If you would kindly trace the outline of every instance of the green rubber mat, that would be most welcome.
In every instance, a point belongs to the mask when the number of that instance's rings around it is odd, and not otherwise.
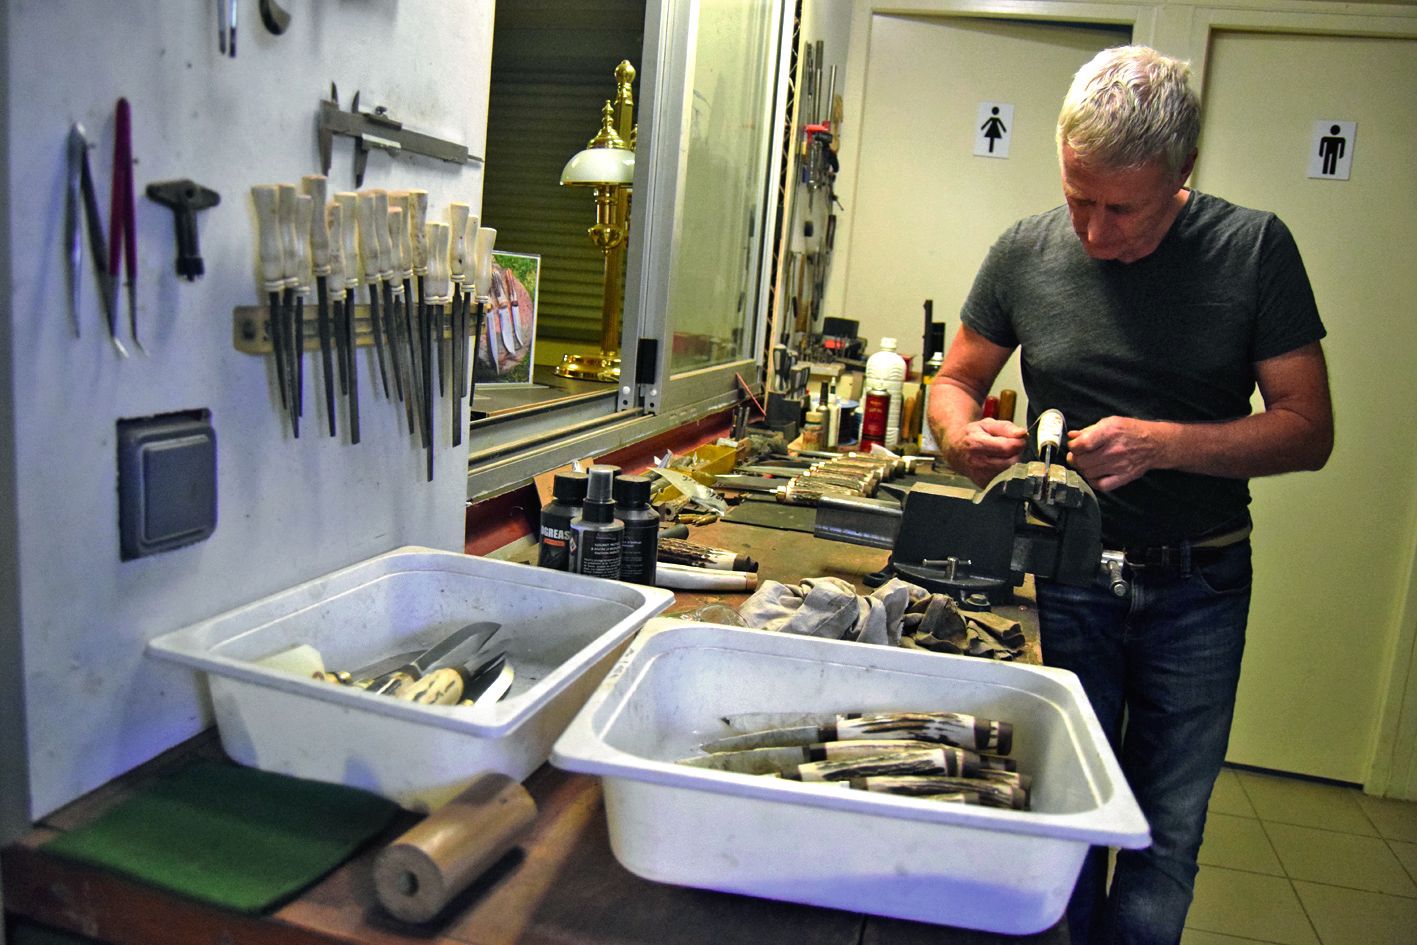
[[[394,802],[361,790],[269,773],[232,764],[203,760],[145,786],[93,821],[45,844],[46,851],[103,867],[166,890],[243,913],[261,913],[287,900],[334,869],[390,824],[400,810]]]

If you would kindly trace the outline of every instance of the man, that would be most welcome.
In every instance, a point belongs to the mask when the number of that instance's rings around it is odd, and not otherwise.
[[[1106,849],[1092,849],[1068,908],[1073,942],[1178,942],[1192,895],[1207,802],[1225,756],[1251,592],[1247,478],[1322,467],[1332,448],[1332,417],[1321,339],[1325,334],[1297,247],[1281,220],[1184,187],[1198,154],[1199,100],[1189,84],[1189,66],[1141,46],[1106,49],[1078,72],[1061,110],[1057,133],[1065,205],[1015,224],[991,248],[962,310],[962,325],[934,382],[929,421],[952,466],[981,485],[1022,457],[1028,438],[1024,427],[980,416],[980,404],[1012,350],[1018,346],[1031,424],[1044,409],[1059,408],[1068,420],[1068,461],[1098,494],[1105,548],[1126,550],[1131,591],[1117,599],[1102,581],[1087,589],[1037,583],[1041,646],[1045,662],[1077,672],[1152,829],[1150,848],[1118,853],[1110,890],[1106,888]],[[1251,415],[1249,398],[1257,384],[1265,409]]]

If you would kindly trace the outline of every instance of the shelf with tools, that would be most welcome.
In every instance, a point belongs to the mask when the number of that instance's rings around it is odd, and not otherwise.
[[[270,308],[264,305],[235,306],[232,313],[233,327],[233,347],[243,353],[255,355],[268,355],[274,350],[270,332]],[[356,347],[373,346],[375,341],[368,304],[358,304],[354,310],[354,343]],[[318,312],[313,307],[302,314],[301,335],[306,341],[306,352],[318,351],[319,331]],[[454,330],[450,324],[443,324],[441,331],[442,338],[449,342],[454,338]]]

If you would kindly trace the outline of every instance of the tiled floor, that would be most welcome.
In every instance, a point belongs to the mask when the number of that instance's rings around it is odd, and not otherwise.
[[[1212,795],[1195,896],[1181,945],[1417,945],[1417,802],[1400,802],[1368,797],[1358,790],[1226,768]]]

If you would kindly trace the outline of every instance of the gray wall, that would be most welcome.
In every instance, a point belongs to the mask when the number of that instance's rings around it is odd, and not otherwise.
[[[314,116],[333,79],[346,107],[357,89],[364,109],[383,104],[408,127],[484,150],[493,1],[291,4],[293,22],[280,38],[264,32],[254,3],[241,3],[237,59],[218,55],[213,4],[176,0],[108,4],[55,0],[6,5],[3,55],[9,58],[5,139],[0,164],[9,168],[0,261],[8,314],[0,323],[0,376],[12,390],[0,406],[0,752],[7,834],[209,725],[205,695],[190,672],[147,658],[144,644],[154,636],[401,544],[462,548],[466,447],[454,448],[443,422],[434,483],[425,482],[422,453],[395,406],[371,395],[371,361],[363,360],[363,443],[321,436],[317,359],[307,356],[306,419],[297,441],[282,422],[269,364],[232,347],[232,307],[258,303],[249,187],[318,172]],[[197,408],[209,410],[217,432],[219,525],[204,543],[136,561],[119,561],[115,480],[115,420]],[[107,221],[115,105],[120,95],[132,102],[139,257],[138,319],[148,354],[119,359],[106,336],[91,264],[85,251],[81,339],[73,337],[67,316],[63,234],[66,134],[76,120],[88,129],[100,205]],[[428,189],[431,219],[456,199],[480,211],[481,168],[374,152],[364,187]],[[185,177],[220,191],[222,202],[197,220],[207,274],[192,284],[176,278],[172,214],[141,196],[149,182]],[[336,140],[330,190],[353,189],[350,139]]]

